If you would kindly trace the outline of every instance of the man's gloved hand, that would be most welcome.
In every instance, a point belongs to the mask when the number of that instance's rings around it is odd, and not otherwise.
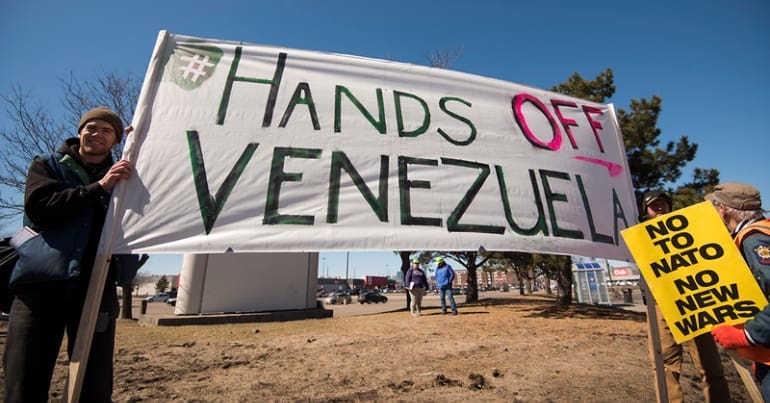
[[[720,325],[712,329],[711,333],[715,341],[721,345],[724,349],[734,349],[742,347],[749,347],[752,345],[747,338],[743,329],[727,325]]]

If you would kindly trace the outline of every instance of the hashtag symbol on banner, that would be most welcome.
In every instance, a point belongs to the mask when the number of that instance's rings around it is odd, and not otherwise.
[[[182,73],[182,78],[189,79],[194,82],[195,82],[201,77],[206,75],[205,68],[215,66],[215,64],[209,62],[209,56],[202,56],[196,54],[191,57],[187,56],[183,56],[179,59],[188,63],[188,64],[179,68]]]
[[[221,48],[197,41],[191,42],[180,42],[171,51],[167,60],[165,78],[168,79],[184,90],[194,90],[202,85],[214,75],[215,70],[223,55],[223,51]]]

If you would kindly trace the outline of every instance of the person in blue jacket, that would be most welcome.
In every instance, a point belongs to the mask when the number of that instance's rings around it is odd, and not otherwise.
[[[438,287],[442,313],[443,314],[447,314],[446,298],[449,298],[450,306],[453,316],[458,314],[456,303],[452,291],[452,286],[455,279],[455,273],[450,264],[447,264],[442,257],[438,257],[434,260],[437,264],[436,275],[437,288]]]

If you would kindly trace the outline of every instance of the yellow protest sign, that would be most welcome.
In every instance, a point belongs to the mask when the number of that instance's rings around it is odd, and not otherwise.
[[[632,254],[676,341],[681,343],[709,331],[713,326],[721,324],[740,324],[752,318],[767,305],[767,301],[716,211],[710,202],[703,202],[644,222],[624,230],[621,233]]]

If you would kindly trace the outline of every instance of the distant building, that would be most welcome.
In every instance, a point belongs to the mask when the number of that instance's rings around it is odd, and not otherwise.
[[[375,288],[380,289],[389,288],[389,279],[384,276],[364,276],[364,289],[373,289]]]
[[[493,271],[477,270],[477,280],[479,287],[483,288],[502,287],[509,287],[517,285],[521,282],[518,276],[513,269],[502,271],[503,270]]]
[[[365,280],[363,279],[350,279],[350,284],[352,288],[357,289],[364,289],[365,287]]]
[[[347,290],[351,288],[349,283],[345,279],[335,278],[318,278],[318,282],[317,286],[318,290],[332,291],[336,291]]]
[[[634,282],[638,282],[640,279],[640,275],[638,267],[634,266],[626,266],[622,267],[611,267],[610,276],[610,280],[617,283],[623,281]]]

